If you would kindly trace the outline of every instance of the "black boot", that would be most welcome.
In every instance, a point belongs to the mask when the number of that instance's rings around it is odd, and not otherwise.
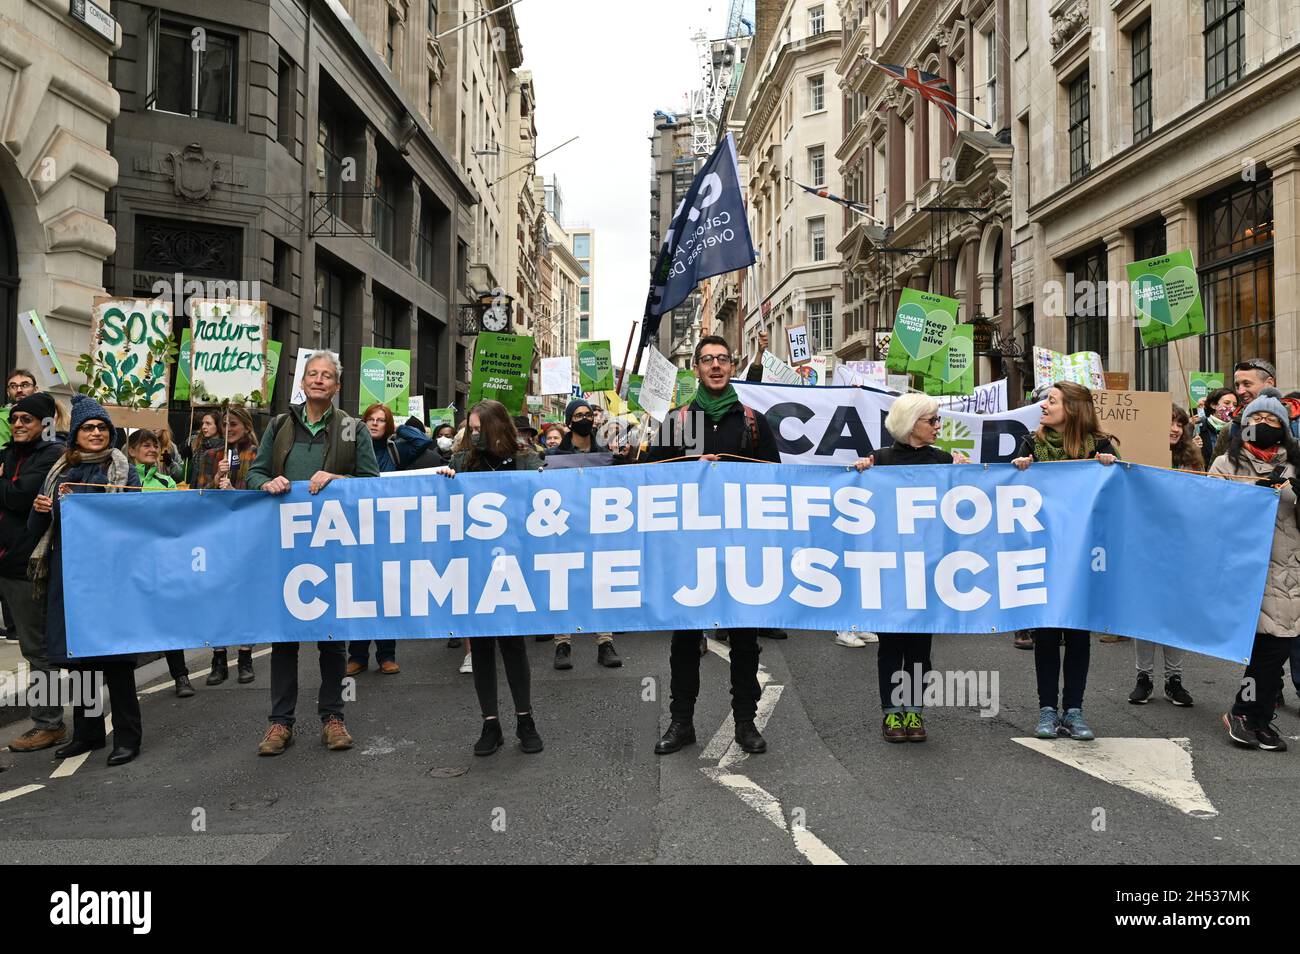
[[[622,662],[615,649],[612,641],[607,641],[599,644],[598,649],[598,663],[603,666],[609,668],[618,668],[622,666]]]
[[[55,750],[54,757],[58,759],[63,759],[80,755],[92,751],[103,749],[107,743],[102,740],[94,744],[75,739],[67,745]]]
[[[735,724],[735,741],[746,753],[757,754],[766,752],[767,746],[764,739],[757,729],[754,721],[750,720],[741,721],[737,720]]]
[[[213,654],[211,670],[206,680],[206,685],[211,686],[219,685],[228,678],[228,659],[226,650],[216,650]]]
[[[670,754],[679,751],[683,746],[696,743],[695,731],[692,723],[673,720],[663,736],[655,745],[654,750],[656,754]]]
[[[240,684],[245,684],[253,682],[255,678],[251,649],[239,649],[237,659],[237,682]]]
[[[529,754],[534,754],[543,751],[543,742],[536,729],[534,720],[531,713],[517,715],[517,727],[516,734],[521,744],[522,752]]]
[[[474,747],[474,755],[479,756],[489,756],[495,753],[503,744],[502,733],[499,719],[484,719],[481,737]]]
[[[187,674],[179,676],[175,679],[175,693],[178,698],[186,698],[194,696],[195,692]]]

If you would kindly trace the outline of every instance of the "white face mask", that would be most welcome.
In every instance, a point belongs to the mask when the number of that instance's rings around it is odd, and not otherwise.
[[[453,443],[453,439],[448,437],[441,437],[437,439],[437,445],[440,450],[444,452],[451,450]]]

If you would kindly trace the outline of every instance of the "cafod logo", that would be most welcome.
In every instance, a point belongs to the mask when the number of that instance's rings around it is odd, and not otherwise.
[[[944,417],[941,422],[939,436],[935,445],[951,454],[958,451],[964,452],[969,456],[973,457],[975,445],[974,437],[969,427],[964,423],[954,418]]]
[[[585,375],[591,378],[597,377],[597,352],[593,349],[582,349],[579,353],[578,358],[580,367]]]

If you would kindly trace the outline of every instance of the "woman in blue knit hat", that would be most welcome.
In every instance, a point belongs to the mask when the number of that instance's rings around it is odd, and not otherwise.
[[[141,488],[139,474],[121,451],[112,447],[113,423],[101,404],[82,394],[72,398],[70,436],[65,452],[50,470],[34,505],[28,528],[41,534],[29,562],[29,573],[34,585],[34,598],[46,601],[48,660],[71,670],[81,670],[84,678],[95,679],[98,672],[109,690],[114,722],[115,745],[108,759],[108,765],[124,764],[139,755],[142,735],[140,708],[136,693],[133,655],[73,658],[69,657],[64,612],[60,503],[66,493],[107,492]],[[55,751],[56,758],[66,758],[106,747],[106,731],[102,704],[97,715],[88,714],[82,697],[73,704],[74,729],[71,742]]]

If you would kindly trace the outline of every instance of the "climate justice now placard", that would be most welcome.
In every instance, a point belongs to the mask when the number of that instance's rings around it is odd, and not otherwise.
[[[986,633],[1038,627],[1112,631],[1240,661],[1250,652],[1264,582],[1277,497],[1265,488],[1134,465],[1079,462],[1033,465],[1023,473],[1008,465],[853,468],[699,461],[572,470],[338,479],[314,496],[301,481],[282,497],[254,491],[68,495],[63,501],[64,588],[70,651],[77,656],[265,642],[758,627],[899,632]],[[1152,572],[1152,550],[1131,542],[1159,540],[1161,553],[1231,552],[1234,573],[1206,576],[1192,602],[1179,574]],[[185,620],[183,627],[141,627],[141,619]],[[195,607],[231,606],[231,594],[239,594],[231,613],[195,612]]]

